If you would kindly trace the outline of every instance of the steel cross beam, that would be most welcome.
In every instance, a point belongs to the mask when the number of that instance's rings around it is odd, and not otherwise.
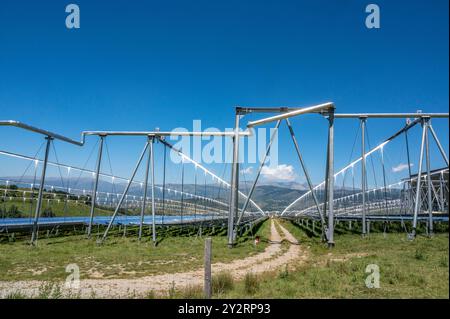
[[[448,118],[450,113],[423,113],[417,112],[415,113],[336,113],[334,118],[363,118],[361,117],[368,118],[420,118],[424,117],[433,118]]]
[[[84,142],[79,142],[59,134],[42,129],[14,120],[0,120],[0,126],[11,126],[20,128],[29,131],[43,135],[50,138],[63,141],[72,144],[79,146],[83,146]]]
[[[279,120],[288,119],[288,118],[304,114],[313,113],[328,113],[331,109],[334,110],[334,105],[330,102],[325,103],[309,107],[301,108],[294,110],[282,113],[271,117],[258,120],[254,121],[248,122],[247,127],[250,128]]]

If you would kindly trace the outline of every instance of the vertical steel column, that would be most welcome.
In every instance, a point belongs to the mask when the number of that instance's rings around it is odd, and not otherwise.
[[[429,119],[425,117],[425,124],[424,122],[426,129],[425,133],[426,153],[426,158],[427,180],[427,192],[429,220],[428,225],[428,235],[431,236],[433,235],[433,207],[432,202],[433,204],[432,195],[432,182],[430,172],[430,160],[429,139],[429,135],[428,131],[429,125]]]
[[[153,147],[154,142],[154,138],[152,138],[150,142],[149,140],[150,148],[150,155],[151,159],[150,163],[151,169],[151,191],[152,219],[152,239],[155,246],[156,244],[156,234],[155,215],[156,211],[155,202],[155,191],[154,193],[155,187],[155,179],[154,158],[154,145]]]
[[[32,231],[31,244],[34,245],[37,241],[37,236],[38,222],[40,214],[42,203],[45,179],[47,166],[50,147],[51,141],[52,143],[53,138],[49,136],[48,135],[45,139],[47,140],[46,145],[45,154],[42,171],[39,190],[38,197],[33,224]]]
[[[362,117],[360,118],[361,124],[361,157],[361,170],[362,200],[362,235],[365,236],[366,234],[366,205],[365,201],[366,197],[365,198],[366,184],[366,166],[365,143],[365,127],[367,118],[366,117]]]
[[[162,191],[162,220],[161,224],[164,225],[165,209],[165,193],[166,175],[166,160],[167,148],[165,144],[163,144],[164,149],[163,164],[163,172]]]
[[[380,150],[381,154],[381,160],[383,176],[384,194],[384,198],[386,214],[390,213],[389,212],[388,209],[387,192],[387,187],[385,170],[384,155],[384,149],[382,146]]]
[[[231,177],[230,190],[230,204],[228,220],[228,247],[232,249],[234,242],[234,217],[237,213],[238,207],[238,178],[239,170],[238,172],[239,150],[239,127],[240,115],[236,113],[235,120],[235,133],[233,139],[233,157]]]
[[[328,187],[328,212],[329,210],[328,219],[328,234],[327,239],[329,248],[334,247],[334,214],[333,210],[334,202],[333,204],[334,198],[334,109],[330,110],[328,121],[329,119],[328,144],[328,180],[329,178]]]
[[[427,125],[422,118],[422,134],[421,145],[419,163],[417,178],[416,184],[417,182],[415,197],[415,203],[413,222],[412,237],[416,237],[417,219],[418,213],[420,206],[420,200],[421,202],[420,195],[421,190],[420,188],[421,184],[422,170],[422,166],[424,151],[425,138],[427,126]]]
[[[107,227],[102,237],[99,241],[99,243],[101,243],[105,240],[110,229],[111,228],[116,217],[126,196],[135,176],[149,145],[149,142],[147,141],[135,167],[131,177],[122,195]]]
[[[439,181],[439,194],[441,205],[441,209],[443,213],[445,209],[444,195],[444,191],[445,183],[444,177],[444,173],[443,170],[440,174]]]
[[[181,166],[181,171],[182,175],[181,178],[181,196],[180,207],[181,219],[180,217],[181,223],[181,227],[183,227],[183,223],[184,207],[184,174],[185,176],[184,169],[184,157],[182,157]]]
[[[323,211],[327,219],[328,217],[329,219],[328,211],[328,207],[327,203],[328,199],[329,179],[329,150],[330,152],[329,145],[329,141],[327,145],[326,160],[326,165],[325,180],[323,192]],[[326,242],[328,237],[328,235],[323,232],[322,232],[322,242]]]
[[[409,172],[408,178],[409,176],[409,182],[408,182],[410,186],[406,196],[407,196],[408,203],[412,203],[412,197],[414,196],[413,192],[413,188],[411,187],[412,175],[411,164],[409,146],[408,136],[408,132],[409,131],[405,130],[405,135],[406,147],[408,166],[408,174]],[[405,212],[410,209],[411,206],[408,204],[406,209]],[[409,124],[407,121],[407,125]]]
[[[87,235],[89,239],[91,237],[91,233],[95,208],[99,178],[100,172],[101,164],[103,149],[104,137],[106,136],[101,135],[100,137],[100,141],[98,155],[96,167],[95,179],[92,196],[91,201],[90,216]]]
[[[151,160],[152,154],[150,150],[149,152],[146,167],[144,185],[143,196],[143,200],[141,210],[140,223],[139,227],[138,240],[141,241],[144,218],[146,205],[147,193],[148,184],[149,168]],[[150,143],[150,136],[149,138],[148,137]]]

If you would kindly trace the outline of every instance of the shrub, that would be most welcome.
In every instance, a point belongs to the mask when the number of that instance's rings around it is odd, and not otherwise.
[[[181,291],[181,298],[186,299],[199,299],[203,298],[203,287],[200,285],[190,285]]]
[[[55,217],[55,214],[53,212],[51,207],[47,207],[47,209],[46,207],[42,214],[42,217]]]
[[[155,299],[156,297],[155,292],[152,290],[150,290],[146,292],[145,297],[147,299]]]
[[[27,297],[27,296],[18,291],[17,291],[9,293],[5,297],[5,299],[26,299]]]
[[[169,286],[168,294],[168,298],[171,299],[175,298],[176,291],[175,287],[175,283],[173,280],[170,287]]]
[[[233,289],[234,285],[234,281],[232,276],[230,273],[226,272],[221,272],[212,277],[212,290],[213,294],[223,294]]]
[[[278,277],[281,279],[287,279],[289,276],[289,271],[287,265],[285,265],[284,269],[283,269],[279,272]]]
[[[448,257],[444,257],[446,256],[442,257],[441,256],[439,263],[441,267],[448,267]]]
[[[259,288],[259,282],[258,278],[255,274],[251,273],[247,273],[245,276],[244,280],[244,284],[245,292],[249,294],[254,294]]]
[[[16,205],[11,205],[6,215],[10,218],[19,218],[23,216]]]
[[[420,260],[424,260],[426,259],[425,256],[421,250],[417,249],[416,248],[415,255],[415,259]]]
[[[37,299],[58,299],[62,298],[62,290],[60,285],[56,283],[50,281],[48,282],[43,282],[38,288],[38,292]]]

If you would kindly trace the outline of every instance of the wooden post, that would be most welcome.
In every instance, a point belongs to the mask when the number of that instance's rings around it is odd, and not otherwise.
[[[210,299],[212,294],[212,288],[211,267],[211,250],[212,242],[211,238],[206,238],[205,241],[204,270],[204,295],[206,299]]]

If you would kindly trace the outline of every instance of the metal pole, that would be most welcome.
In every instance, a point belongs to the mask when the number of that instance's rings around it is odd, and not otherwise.
[[[167,151],[166,144],[163,143],[164,150],[163,163],[163,172],[162,191],[162,223],[160,224],[164,225],[165,209],[165,194],[166,176],[166,161]]]
[[[418,171],[416,191],[415,198],[415,204],[413,222],[412,237],[415,237],[416,235],[417,221],[417,217],[419,209],[420,203],[420,188],[422,172],[422,165],[424,152],[424,148],[426,131],[426,124],[425,124],[422,119],[422,136],[420,154]]]
[[[432,194],[432,182],[430,172],[430,161],[429,140],[428,128],[429,126],[429,119],[425,119],[425,125],[426,129],[425,133],[426,153],[426,157],[427,179],[427,183],[428,211],[429,215],[428,230],[428,235],[432,237],[433,231],[433,210],[432,203],[433,205]]]
[[[33,223],[32,233],[31,244],[33,245],[36,243],[37,239],[37,234],[38,222],[40,214],[42,203],[42,199],[43,195],[44,187],[46,172],[47,165],[49,153],[51,141],[54,139],[48,135],[45,139],[47,140],[43,165],[38,196],[37,204],[35,212],[35,215]]]
[[[330,152],[329,145],[329,141],[327,145],[326,160],[326,168],[324,188],[323,193],[324,191],[323,198],[323,211],[324,211],[327,218],[329,218],[328,211],[328,207],[327,203],[328,199],[329,179],[329,150]],[[328,236],[329,235],[322,232],[322,240],[323,242],[327,241]]]
[[[147,141],[135,167],[131,177],[122,195],[111,219],[102,237],[99,242],[100,243],[101,243],[105,240],[110,229],[111,228],[116,217],[127,194],[130,187],[139,167],[142,160],[147,150],[149,143],[148,141]]]
[[[150,149],[148,156],[147,164],[146,167],[144,184],[143,197],[143,204],[142,202],[140,221],[138,237],[139,241],[141,241],[144,218],[146,205],[147,193],[148,184],[149,168],[151,160],[152,154]]]
[[[444,159],[446,163],[447,167],[449,167],[449,161],[443,148],[431,124],[428,124],[428,126],[436,143],[437,144],[441,154]]]
[[[328,192],[328,208],[329,212],[328,216],[328,232],[327,236],[328,242],[328,248],[334,247],[334,214],[333,210],[334,206],[333,202],[334,198],[334,109],[332,109],[329,114],[329,118],[328,147],[329,151],[328,152],[328,176],[329,180],[328,187],[329,187]]]
[[[269,153],[274,140],[278,130],[281,120],[278,120],[275,126],[274,130],[272,134],[264,156],[262,161],[260,163],[255,179],[249,192],[243,207],[241,211],[241,213],[236,223],[237,228],[249,204],[252,195],[256,187],[257,182],[260,176],[261,171],[264,166],[267,157]]]
[[[289,119],[285,119],[287,125],[289,129],[291,137],[295,147],[296,151],[297,154],[304,173],[312,196],[315,204],[317,208],[319,215],[321,219],[322,227],[322,231],[326,234],[327,230],[325,218],[321,209],[320,210],[320,205],[314,191],[314,187],[312,183],[307,169],[302,157],[297,140],[296,139],[294,131],[290,123]]]
[[[150,163],[151,167],[151,186],[152,216],[152,239],[155,246],[156,244],[156,234],[155,215],[156,210],[155,203],[155,191],[154,193],[155,187],[155,179],[154,158],[154,148],[153,146],[154,142],[154,138],[152,138],[150,142],[149,140],[150,148],[150,153],[151,159]]]
[[[384,192],[384,198],[386,214],[390,213],[388,211],[387,190],[387,187],[385,170],[384,155],[384,150],[382,147],[380,151],[381,153],[381,160],[383,176]]]
[[[234,242],[234,217],[237,212],[238,192],[238,176],[239,146],[239,127],[240,115],[236,114],[235,119],[235,130],[233,140],[233,157],[231,177],[230,190],[230,204],[228,220],[228,247],[232,249]]]
[[[181,180],[181,194],[180,208],[181,219],[180,217],[181,223],[181,227],[183,227],[183,223],[184,207],[184,169],[184,158],[182,158],[181,165],[181,175],[182,173]]]
[[[362,117],[360,118],[361,124],[361,137],[362,135],[361,144],[361,166],[362,172],[361,170],[362,199],[362,235],[365,236],[366,234],[366,205],[365,201],[366,181],[366,165],[365,144],[365,131],[366,119],[368,118]]]
[[[444,196],[444,186],[445,188],[444,173],[442,172],[440,173],[439,182],[439,194],[441,205],[441,210],[443,213],[445,209]]]
[[[96,171],[95,180],[91,201],[90,216],[87,235],[89,239],[91,237],[91,233],[96,202],[98,185],[99,178],[100,172],[101,164],[103,149],[104,136],[100,136],[100,140],[98,156],[97,160]]]

